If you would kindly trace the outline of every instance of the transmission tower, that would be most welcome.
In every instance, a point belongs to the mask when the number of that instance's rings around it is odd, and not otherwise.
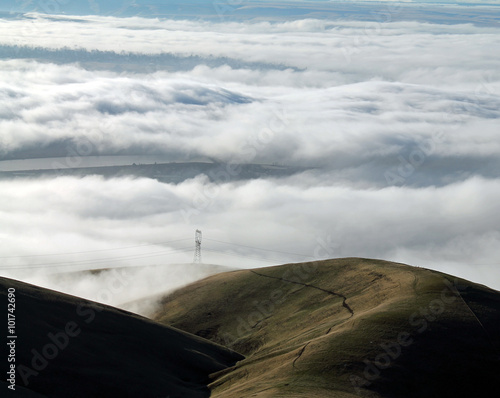
[[[195,250],[193,263],[201,263],[201,249],[202,233],[200,230],[196,230],[195,237]]]

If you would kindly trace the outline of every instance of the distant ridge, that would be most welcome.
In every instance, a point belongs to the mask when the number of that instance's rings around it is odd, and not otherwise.
[[[259,164],[232,164],[201,162],[172,162],[170,163],[138,164],[119,166],[107,166],[93,167],[62,168],[34,170],[6,171],[0,171],[0,179],[25,178],[40,178],[46,176],[71,176],[82,177],[90,175],[95,175],[107,178],[134,177],[138,178],[142,177],[155,179],[161,182],[170,183],[179,183],[202,174],[206,175],[213,182],[225,181],[234,181],[267,177],[285,177],[305,171],[306,168]]]

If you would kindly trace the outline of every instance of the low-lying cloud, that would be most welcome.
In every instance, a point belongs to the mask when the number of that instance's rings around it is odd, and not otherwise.
[[[238,83],[209,82],[198,75],[219,72],[206,67],[196,68],[189,76],[159,72],[150,75],[122,76],[109,72],[85,71],[73,65],[40,64],[32,61],[14,60],[0,62],[3,77],[1,101],[5,104],[1,121],[0,154],[4,159],[29,157],[34,151],[39,156],[64,157],[75,152],[85,156],[112,155],[163,155],[171,161],[186,161],[203,158],[213,158],[232,163],[256,162],[327,168],[338,177],[382,186],[388,183],[426,185],[441,184],[475,174],[490,178],[496,172],[500,149],[495,140],[500,110],[500,100],[494,84],[481,86],[472,92],[390,81],[370,81],[326,87],[290,87],[285,90],[280,86],[257,86]],[[455,176],[430,167],[437,162],[460,168],[462,173]],[[397,171],[412,162],[418,170],[410,176]],[[239,71],[225,69],[228,76]]]
[[[131,267],[135,286],[127,296],[117,292],[108,302],[118,306],[151,293],[151,278],[166,279],[166,290],[210,273],[187,267],[170,279],[160,266],[192,262],[195,229],[203,229],[203,262],[238,267],[252,267],[330,257],[360,256],[381,258],[438,269],[500,288],[497,270],[500,233],[497,204],[500,197],[498,127],[500,116],[500,65],[497,57],[499,28],[466,24],[447,25],[416,22],[368,23],[359,21],[309,19],[277,22],[214,22],[134,18],[45,16],[33,13],[25,18],[0,20],[0,46],[10,54],[0,61],[0,159],[60,157],[55,164],[78,165],[77,157],[106,155],[163,156],[166,160],[187,162],[201,159],[229,164],[226,172],[235,174],[239,163],[299,166],[309,170],[289,177],[229,182],[200,176],[174,185],[140,178],[57,177],[1,180],[0,226],[2,275],[17,277],[99,300],[109,284],[109,273],[71,278],[59,273],[93,268],[147,266],[147,272]],[[66,50],[94,54],[83,62],[59,57]],[[161,59],[190,60],[188,66],[172,67]],[[109,58],[109,52],[120,54],[121,70]],[[23,46],[33,46],[29,60]],[[47,62],[59,50],[57,60]]]
[[[283,179],[216,184],[200,177],[177,184],[166,184],[148,179],[115,179],[63,177],[45,180],[0,181],[3,202],[0,214],[2,221],[1,238],[3,242],[1,253],[4,275],[22,275],[29,280],[33,273],[57,273],[91,268],[126,267],[133,265],[160,265],[192,262],[194,248],[194,230],[200,227],[206,239],[202,244],[203,262],[242,268],[316,259],[319,253],[325,257],[341,257],[356,256],[388,259],[436,269],[450,269],[457,264],[463,276],[499,288],[500,280],[484,272],[480,265],[496,264],[500,240],[498,202],[500,181],[474,177],[460,183],[428,188],[390,187],[379,189],[363,189],[318,182],[304,174]],[[185,275],[198,274],[194,267],[185,269]],[[146,296],[147,287],[141,293]]]

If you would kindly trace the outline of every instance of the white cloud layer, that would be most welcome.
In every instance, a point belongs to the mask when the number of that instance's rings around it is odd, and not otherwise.
[[[215,184],[201,177],[176,185],[145,179],[113,179],[64,177],[46,180],[0,181],[3,202],[0,214],[1,224],[3,274],[29,276],[33,271],[47,273],[94,268],[192,262],[194,247],[194,229],[201,228],[206,238],[202,246],[204,262],[236,267],[259,266],[328,257],[356,256],[380,258],[451,271],[456,264],[462,276],[500,288],[500,279],[496,271],[500,239],[498,201],[500,194],[500,181],[475,178],[442,187],[413,188],[407,187],[389,187],[381,189],[366,189],[332,185],[328,181],[313,183],[305,174],[278,180],[257,180],[235,183]],[[491,265],[488,275],[480,264]],[[140,295],[145,296],[148,290],[145,286]],[[22,266],[23,270],[6,270],[12,268]],[[185,274],[189,277],[193,270],[186,269]]]
[[[2,275],[18,277],[96,299],[110,283],[105,274],[73,281],[46,275],[59,270],[191,262],[194,230],[201,227],[207,240],[203,243],[205,262],[245,267],[329,257],[359,256],[383,258],[446,271],[500,289],[499,254],[500,145],[497,137],[500,115],[500,29],[468,25],[443,25],[415,22],[372,24],[356,21],[307,20],[246,23],[99,17],[52,18],[35,15],[32,19],[0,20],[0,50],[23,55],[23,46],[35,46],[34,59],[10,56],[0,61],[0,158],[9,159],[38,156],[59,156],[74,164],[74,156],[121,155],[163,155],[172,161],[213,158],[233,163],[277,163],[314,168],[301,174],[283,179],[213,183],[203,176],[175,185],[145,179],[51,178],[40,180],[0,180],[0,255],[4,268]],[[134,287],[107,300],[116,306],[150,293],[157,267],[144,272],[134,271]],[[84,54],[93,50],[132,53],[109,65],[99,52],[77,63],[59,57],[77,50]],[[187,270],[165,282],[169,289],[203,275]],[[173,63],[166,65],[150,54],[169,54]],[[178,68],[171,65],[188,61],[188,67]],[[119,62],[126,72],[116,71]]]

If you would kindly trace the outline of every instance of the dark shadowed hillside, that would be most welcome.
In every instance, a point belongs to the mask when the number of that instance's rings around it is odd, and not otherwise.
[[[11,394],[5,382],[0,383],[2,390],[1,396],[81,398],[98,397],[209,397],[208,383],[210,374],[230,366],[243,357],[235,353],[203,339],[169,327],[163,326],[131,313],[8,279],[0,278],[0,295],[3,308],[7,308],[7,290],[15,288],[15,330],[17,335],[15,353],[17,369],[15,393]],[[2,340],[2,371],[7,363],[5,336]]]

